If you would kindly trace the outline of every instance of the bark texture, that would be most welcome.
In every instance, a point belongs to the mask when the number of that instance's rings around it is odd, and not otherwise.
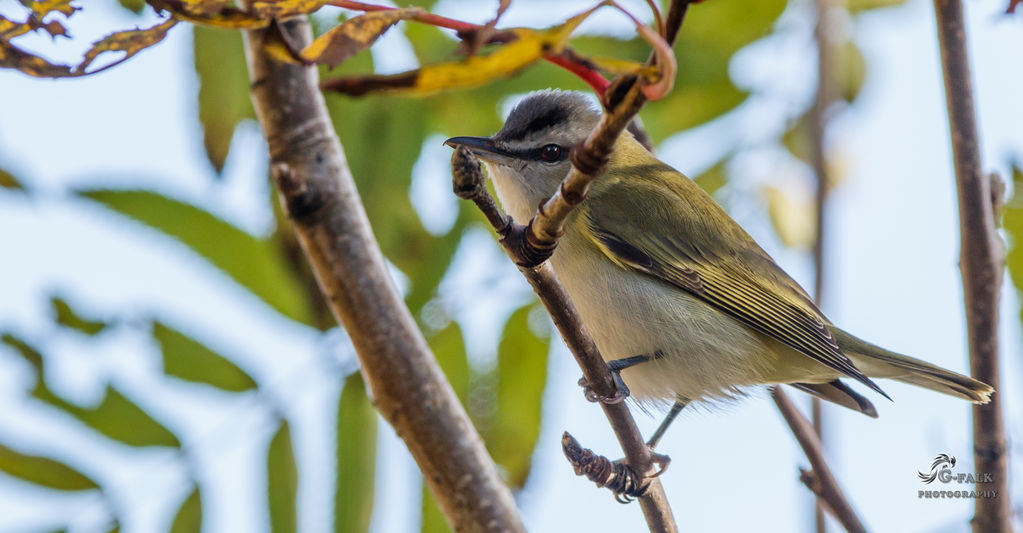
[[[459,532],[525,531],[508,488],[504,485],[479,436],[443,374],[389,276],[319,90],[317,69],[276,62],[263,51],[267,30],[247,31],[246,44],[250,70],[252,98],[269,146],[273,176],[306,255],[336,318],[344,326],[356,349],[363,374],[379,411],[405,442],[452,528]],[[312,40],[307,19],[295,18],[279,23],[280,29],[297,48]]]
[[[999,296],[1004,267],[1004,247],[996,229],[990,181],[981,171],[979,142],[975,117],[962,4],[960,0],[934,0],[958,196],[961,242],[960,257],[971,371],[973,377],[994,387],[996,391],[988,404],[973,406],[974,468],[979,473],[992,473],[993,483],[984,485],[983,489],[997,491],[997,498],[977,498],[972,526],[975,533],[998,533],[1011,531],[1011,513],[1008,489],[1008,463],[999,378],[998,314]]]

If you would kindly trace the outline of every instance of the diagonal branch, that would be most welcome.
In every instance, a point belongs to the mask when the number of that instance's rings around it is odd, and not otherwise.
[[[849,533],[863,533],[867,531],[854,511],[845,498],[824,457],[823,447],[814,427],[799,411],[778,385],[771,389],[773,399],[805,453],[812,467],[812,479],[804,479],[804,483],[817,495],[826,510],[830,512]],[[805,472],[801,479],[806,477]]]
[[[245,32],[253,99],[269,147],[274,180],[309,261],[337,319],[344,326],[355,347],[363,373],[378,410],[403,439],[454,531],[525,531],[511,495],[469,419],[439,367],[392,282],[372,232],[318,87],[316,69],[273,61],[264,50],[265,30]],[[305,46],[312,40],[308,20],[294,18],[280,22],[280,29]]]
[[[614,397],[616,388],[610,372],[570,298],[548,262],[544,261],[534,266],[523,266],[518,243],[523,242],[510,236],[523,234],[528,228],[517,224],[499,208],[486,189],[479,161],[465,147],[458,147],[452,157],[454,188],[457,195],[474,202],[497,232],[508,255],[519,264],[519,269],[533,287],[583,371],[584,378],[595,393],[604,397]],[[653,458],[624,402],[609,404],[602,401],[601,405],[625,453],[626,460],[636,473],[643,476],[653,471]],[[652,478],[639,500],[651,532],[676,532],[677,528],[663,489],[657,478]]]
[[[996,229],[990,180],[982,174],[977,129],[974,111],[962,3],[958,0],[934,0],[958,196],[961,234],[960,266],[963,283],[971,372],[973,377],[989,384],[1000,392],[999,381],[998,317],[999,295],[1004,267],[1004,248]],[[973,405],[974,460],[976,472],[991,473],[993,483],[983,488],[997,492],[997,498],[977,498],[972,523],[974,532],[1009,532],[1011,514],[1008,487],[1008,459],[1000,395],[996,393],[986,405]]]

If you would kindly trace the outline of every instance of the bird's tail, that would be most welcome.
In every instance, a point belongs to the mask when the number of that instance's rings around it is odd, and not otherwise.
[[[832,328],[841,350],[852,359],[856,367],[868,377],[890,378],[981,404],[988,403],[994,390],[990,385],[971,378],[942,368],[924,361],[889,351],[862,340],[837,328]]]

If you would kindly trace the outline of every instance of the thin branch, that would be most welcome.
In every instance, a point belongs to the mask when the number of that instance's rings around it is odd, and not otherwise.
[[[865,533],[866,529],[845,498],[824,457],[823,447],[812,425],[799,411],[778,385],[771,389],[773,399],[805,453],[813,469],[812,474],[816,481],[810,487],[826,505],[824,506],[842,525],[849,533]]]
[[[439,27],[457,30],[459,38],[472,40],[476,45],[503,42],[508,42],[516,37],[513,33],[496,31],[488,26],[458,20],[429,13],[424,13],[413,17],[415,21]],[[585,62],[577,60],[574,54],[567,48],[561,53],[546,51],[542,57],[549,62],[565,69],[581,78],[585,82],[599,95],[605,92],[609,84],[607,79]],[[366,3],[354,0],[329,0],[325,3],[333,6],[362,11],[366,12],[392,10],[397,8]],[[325,84],[326,89],[342,83],[341,79]],[[488,34],[487,38],[483,39],[476,38],[482,32]]]
[[[959,204],[961,236],[960,265],[963,283],[971,372],[973,377],[989,384],[999,391],[998,307],[1004,262],[1004,248],[996,230],[990,183],[988,177],[982,174],[977,129],[975,117],[962,4],[959,0],[934,0]],[[993,483],[984,489],[996,491],[997,498],[977,498],[972,525],[975,532],[994,533],[1011,531],[1011,514],[1008,487],[1008,463],[1000,394],[995,394],[988,404],[973,406],[974,463],[976,472],[991,473]]]
[[[457,531],[525,531],[513,500],[485,448],[395,288],[372,232],[318,87],[317,69],[273,61],[264,51],[264,30],[245,32],[253,101],[269,146],[273,176],[308,259],[337,319],[342,323],[354,345],[377,408],[405,442],[451,526]],[[280,28],[304,46],[312,40],[308,21],[301,17],[280,22]]]
[[[609,370],[570,298],[548,262],[563,231],[564,222],[572,209],[584,200],[590,183],[602,173],[617,137],[631,122],[646,100],[643,81],[635,76],[623,76],[614,81],[600,99],[605,109],[598,124],[583,143],[572,148],[571,154],[572,168],[555,194],[543,204],[527,226],[518,225],[498,207],[485,188],[479,161],[464,147],[459,147],[451,157],[455,191],[460,197],[474,201],[500,236],[501,244],[537,293],[576,360],[590,389],[599,397],[613,398],[618,391]],[[647,484],[638,499],[651,532],[676,532],[677,527],[659,479],[649,476],[653,471],[654,459],[624,402],[612,403],[600,402],[624,452],[627,463]],[[673,0],[666,25],[674,30],[663,36],[666,43],[673,43],[690,0]]]
[[[817,84],[815,98],[809,115],[812,158],[812,163],[816,178],[816,233],[813,246],[814,272],[814,299],[818,307],[822,305],[824,279],[825,274],[824,247],[826,228],[825,206],[830,182],[825,158],[824,137],[826,131],[827,111],[832,100],[831,83],[831,48],[828,38],[830,34],[829,16],[831,0],[815,0],[816,22],[814,30],[814,38],[817,50]],[[816,434],[823,441],[823,416],[822,401],[814,396],[812,400],[811,418]],[[814,512],[815,528],[817,533],[825,533],[826,527],[822,499],[818,496]]]
[[[537,264],[551,255],[564,229],[564,224],[574,207],[585,199],[590,183],[603,173],[614,143],[621,132],[627,127],[646,101],[642,88],[642,83],[638,78],[622,76],[613,82],[601,99],[605,109],[598,125],[585,140],[571,151],[572,168],[555,194],[544,203],[529,224],[525,236],[525,246],[531,250],[526,256],[540,260],[531,263]],[[665,23],[664,41],[670,47],[675,41],[691,0],[672,0]],[[654,52],[647,63],[652,65],[656,63],[657,56]]]
[[[527,228],[517,224],[499,208],[486,189],[479,161],[464,147],[458,147],[452,157],[453,187],[459,197],[473,201],[482,212],[498,234],[502,245],[539,296],[580,367],[589,386],[598,396],[611,397],[615,395],[616,388],[610,372],[567,293],[548,262],[544,261],[535,266],[522,266],[521,246]],[[626,461],[638,475],[645,476],[653,471],[653,458],[624,402],[609,404],[602,401],[601,405],[624,451]],[[639,500],[651,532],[677,532],[677,527],[662,487],[657,478],[650,478],[645,491]]]

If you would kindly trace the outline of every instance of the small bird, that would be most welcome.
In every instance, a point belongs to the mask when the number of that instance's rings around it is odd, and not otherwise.
[[[572,213],[550,261],[602,354],[639,403],[673,405],[676,413],[689,402],[729,399],[756,385],[786,384],[875,418],[878,414],[870,401],[839,380],[848,377],[887,397],[871,378],[890,378],[978,403],[988,403],[993,387],[969,377],[875,346],[834,326],[799,285],[695,182],[656,158],[627,131],[616,142],[605,173],[593,182],[587,197]],[[599,121],[599,114],[582,93],[548,90],[527,95],[511,112],[500,132],[491,137],[456,137],[445,141],[450,147],[464,146],[485,163],[501,204],[517,223],[528,223],[542,200],[552,196],[571,168],[569,150],[584,140]]]

